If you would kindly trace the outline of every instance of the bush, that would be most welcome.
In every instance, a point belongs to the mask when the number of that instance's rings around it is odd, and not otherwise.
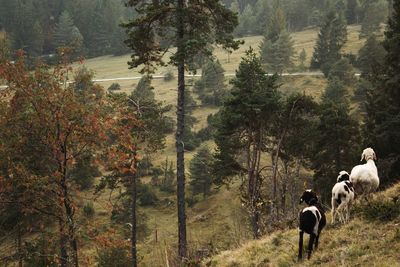
[[[157,203],[159,200],[154,190],[149,185],[145,184],[140,184],[139,188],[138,189],[138,200],[140,205],[143,206],[149,206],[157,204]]]
[[[107,267],[111,266],[116,267],[127,267],[132,266],[132,264],[131,259],[129,255],[129,251],[127,249],[116,247],[112,247],[110,248],[104,248],[97,251],[97,257],[96,257],[98,265],[96,266],[103,267]]]
[[[84,204],[83,209],[83,214],[88,218],[92,218],[94,216],[95,212],[95,211],[94,207],[93,202],[88,202]]]
[[[331,79],[336,77],[337,78],[346,85],[350,86],[351,85],[356,81],[355,76],[355,71],[348,58],[342,58],[333,64],[329,70],[329,78]]]
[[[71,169],[70,175],[71,179],[79,186],[81,190],[86,190],[92,187],[94,183],[94,180],[96,176],[100,176],[101,174],[98,168],[92,163],[93,159],[93,156],[88,152],[87,152],[79,158],[76,164],[72,170]]]
[[[198,195],[194,196],[193,194],[192,196],[185,199],[187,206],[191,208],[192,207],[200,201],[202,197]]]
[[[201,129],[195,134],[196,138],[201,142],[208,141],[206,140],[211,140],[213,135],[210,125],[206,127]]]
[[[200,129],[195,135],[197,139],[201,142],[207,141],[212,139],[215,132],[215,127],[216,119],[214,115],[213,114],[209,114],[207,118],[207,123],[208,125],[204,128]]]
[[[164,126],[163,124],[164,129],[163,130],[164,134],[171,134],[175,132],[175,123],[174,119],[168,116],[167,115],[164,119]]]
[[[116,91],[121,89],[121,86],[117,83],[112,83],[108,88],[107,90],[110,91]]]
[[[111,220],[115,223],[119,224],[124,227],[123,230],[126,231],[125,236],[129,236],[130,227],[126,224],[131,222],[131,204],[129,196],[125,195],[118,204],[114,206],[111,215]],[[137,241],[143,241],[151,232],[147,225],[148,219],[147,215],[141,209],[137,209],[137,227],[136,225],[137,233]]]
[[[25,252],[26,254],[24,260],[24,266],[29,267],[53,267],[60,266],[57,264],[57,260],[56,253],[57,255],[56,247],[48,244],[53,244],[57,241],[52,238],[54,237],[46,236],[42,235],[38,240],[26,241],[24,242],[25,248]],[[42,257],[39,255],[50,255],[47,257]]]
[[[173,75],[172,71],[169,70],[164,76],[164,81],[170,81],[174,79],[174,73]]]
[[[400,215],[400,203],[397,201],[389,200],[381,201],[375,200],[368,203],[361,204],[355,207],[355,211],[359,214],[364,218],[371,221],[391,221],[397,219]]]

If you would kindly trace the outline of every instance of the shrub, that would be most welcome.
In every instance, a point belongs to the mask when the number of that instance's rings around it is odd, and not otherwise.
[[[202,142],[213,139],[212,138],[213,134],[212,130],[210,126],[207,126],[207,127],[200,129],[195,135],[197,139],[201,142]]]
[[[197,195],[196,196],[192,195],[192,196],[185,199],[186,203],[188,207],[192,207],[201,200],[201,196]]]
[[[364,218],[371,221],[390,221],[395,219],[400,216],[400,205],[397,201],[389,200],[382,201],[374,200],[364,204],[359,205],[355,207],[356,213],[360,214]]]
[[[93,202],[88,202],[84,204],[83,209],[83,214],[88,218],[92,218],[94,216],[95,212],[95,211],[94,207]]]
[[[57,263],[56,250],[56,246],[54,246],[56,240],[49,236],[41,235],[38,240],[26,241],[24,242],[25,248],[25,252],[26,254],[24,260],[24,266],[29,267],[53,267],[59,266]],[[39,255],[50,255],[47,257],[43,257]]]
[[[70,175],[71,179],[79,186],[81,190],[86,190],[92,187],[94,183],[94,180],[96,176],[100,176],[101,174],[99,170],[92,161],[93,161],[93,156],[88,152],[87,152],[81,156],[72,170],[71,169]]]
[[[129,253],[127,249],[125,249],[118,247],[113,247],[109,248],[103,248],[98,250],[96,259],[98,264],[97,266],[100,267],[107,267],[111,266],[118,267],[127,267],[132,266],[131,259],[129,256]]]
[[[170,81],[174,79],[174,73],[173,75],[172,71],[168,70],[170,71],[167,71],[167,73],[165,73],[164,77],[164,81]]]
[[[149,185],[145,184],[140,184],[139,188],[138,189],[138,196],[139,204],[142,206],[148,206],[157,204],[157,203],[159,200],[154,190]]]
[[[116,91],[121,89],[121,86],[117,83],[112,83],[108,88],[107,90],[110,91]]]
[[[336,77],[342,82],[346,85],[350,86],[351,85],[356,81],[355,76],[354,77],[355,73],[353,66],[350,64],[350,60],[347,58],[343,58],[334,63],[329,70],[329,78],[332,79]]]
[[[399,242],[400,240],[400,229],[396,229],[396,231],[394,235],[393,240]]]
[[[175,132],[175,122],[173,118],[168,116],[167,115],[164,119],[164,126],[163,124],[164,129],[163,130],[164,134],[171,134]]]

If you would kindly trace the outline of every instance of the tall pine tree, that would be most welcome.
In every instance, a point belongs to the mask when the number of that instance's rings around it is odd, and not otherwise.
[[[332,185],[336,182],[336,178],[340,170],[345,170],[349,171],[357,160],[360,148],[358,147],[360,143],[359,128],[357,121],[349,115],[350,108],[350,104],[347,99],[345,86],[337,79],[335,78],[330,80],[328,85],[322,97],[322,102],[320,105],[320,121],[317,127],[317,135],[314,147],[315,151],[311,161],[314,172],[314,186],[319,193],[320,191],[324,201],[328,201],[331,193]]]
[[[220,105],[222,102],[224,94],[225,96],[224,74],[224,70],[221,65],[219,61],[212,61],[210,60],[203,66],[202,71],[202,76],[200,80],[195,83],[194,87],[194,91],[199,94],[200,99],[204,105]]]
[[[264,202],[261,193],[261,186],[263,178],[262,172],[263,168],[261,161],[261,156],[266,150],[267,137],[271,127],[271,123],[276,114],[279,109],[279,94],[277,90],[277,76],[267,76],[261,65],[261,59],[255,54],[254,50],[250,49],[243,58],[236,73],[236,77],[232,81],[233,88],[230,95],[217,115],[215,141],[218,148],[216,155],[214,172],[216,176],[216,182],[221,183],[225,182],[235,175],[241,174],[245,177],[244,184],[245,190],[241,190],[243,203],[249,213],[252,230],[254,238],[259,238],[262,232],[261,217]]]
[[[211,192],[211,188],[213,180],[212,171],[212,155],[208,147],[201,147],[190,162],[190,170],[191,178],[190,185],[193,195],[199,194],[201,193],[205,199]]]
[[[262,42],[260,46],[260,51],[263,62],[267,65],[267,69],[276,72],[280,73],[284,70],[292,66],[294,51],[293,47],[294,43],[291,39],[289,32],[286,31],[287,25],[286,18],[282,7],[281,7],[278,2],[275,5],[275,12],[268,23],[266,31]]]
[[[327,77],[328,76],[330,68],[333,64],[341,58],[341,49],[345,43],[347,39],[347,35],[346,24],[342,15],[339,14],[332,10],[327,15],[322,26],[318,35],[318,39],[315,47],[311,62],[311,69],[321,69]]]
[[[59,16],[59,21],[56,26],[54,36],[54,44],[56,47],[69,46],[70,46],[73,39],[72,36],[73,31],[74,27],[74,23],[70,14],[66,11],[65,11]]]
[[[176,46],[176,50],[169,59],[178,69],[177,125],[176,134],[177,169],[178,234],[178,255],[183,260],[187,255],[185,196],[184,134],[185,116],[184,104],[185,98],[185,67],[198,52],[207,49],[207,43],[217,43],[228,49],[237,49],[240,42],[234,41],[232,33],[238,23],[236,15],[225,7],[220,1],[211,0],[199,1],[172,0],[153,1],[149,3],[147,0],[129,0],[127,5],[135,8],[138,14],[130,21],[123,26],[127,29],[128,37],[126,43],[132,50],[130,67],[135,68],[143,64],[142,72],[151,72],[155,70],[156,66],[165,64],[162,58],[170,47]],[[160,46],[161,40],[166,46]]]

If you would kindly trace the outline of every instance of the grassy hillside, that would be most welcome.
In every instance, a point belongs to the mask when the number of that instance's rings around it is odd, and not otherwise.
[[[129,70],[127,63],[130,59],[129,55],[122,56],[105,56],[86,60],[83,65],[94,72],[96,79],[126,77],[138,77],[142,75],[136,70]],[[282,83],[281,90],[286,93],[295,92],[304,92],[317,98],[321,95],[327,83],[326,79],[322,76],[292,76],[282,78]],[[221,63],[227,73],[234,73],[246,51],[250,46],[258,50],[263,36],[252,36],[241,38],[246,42],[238,50],[229,55],[223,50],[219,48],[215,48],[215,56]],[[294,42],[294,47],[297,54],[304,48],[307,55],[306,66],[310,62],[318,34],[318,29],[314,28],[303,31],[292,33],[292,37]],[[156,98],[168,104],[176,105],[177,80],[172,80],[167,82],[162,79],[154,79],[152,83],[155,88],[155,92]],[[348,28],[348,40],[344,48],[344,52],[356,54],[366,40],[364,39],[359,39],[360,25],[350,25]],[[195,125],[194,130],[196,131],[204,127],[208,115],[217,111],[215,108],[209,108],[199,107],[194,110],[194,115],[198,120],[198,124]],[[121,81],[115,81],[99,82],[107,89],[112,83],[116,82],[120,84],[122,92],[130,93],[136,86],[139,80],[125,80]],[[175,152],[174,143],[174,136],[167,137],[167,146],[163,154],[173,157]],[[160,67],[154,75],[163,75],[169,71],[175,72],[174,67]],[[175,118],[175,110],[171,110],[170,115]],[[192,153],[187,153],[188,159],[192,157]],[[230,78],[226,78],[227,85]],[[75,64],[75,68],[81,66]],[[161,162],[157,158],[156,163]]]
[[[94,71],[96,79],[111,78],[140,76],[137,70],[129,70],[127,63],[130,59],[130,55],[123,55],[121,56],[105,56],[86,60],[83,65]],[[229,55],[222,49],[216,48],[214,52],[215,56],[221,63],[227,73],[234,73],[244,53],[250,46],[258,51],[263,36],[242,37],[245,43],[236,51]],[[290,34],[294,42],[294,47],[297,55],[301,52],[304,47],[307,55],[306,66],[310,62],[315,44],[317,39],[318,31],[317,27],[303,31]],[[357,54],[366,39],[359,39],[360,25],[350,25],[348,28],[348,40],[342,52]],[[167,101],[174,100],[175,94],[173,92],[176,88],[176,80],[166,83],[161,79],[153,82],[160,98]],[[124,90],[128,91],[132,90],[138,81],[132,80],[118,82]],[[160,67],[154,75],[163,75],[169,71],[175,72],[174,67]],[[114,81],[108,81],[100,83],[107,88]],[[172,97],[167,97],[172,94]],[[299,77],[301,80],[303,77]]]
[[[376,194],[373,201],[365,206],[359,205],[354,208],[352,214],[352,219],[347,225],[330,225],[330,218],[328,214],[328,224],[321,234],[320,246],[310,260],[305,260],[301,263],[297,262],[298,242],[298,229],[291,229],[276,232],[257,241],[250,241],[235,250],[224,251],[213,257],[203,261],[203,266],[233,267],[246,266],[349,266],[400,266],[400,183],[387,190]],[[304,245],[307,246],[309,236],[305,234]]]
[[[238,183],[228,188],[222,188],[208,199],[196,198],[198,202],[188,209],[187,219],[188,239],[191,255],[198,255],[201,251],[213,254],[225,249],[237,247],[252,237],[247,225],[246,216],[240,205]],[[177,224],[175,202],[175,195],[169,195],[158,191],[161,204],[155,207],[145,207],[140,209],[148,217],[147,226],[150,234],[139,246],[139,255],[143,266],[166,266],[166,257],[172,259],[176,250],[177,230]],[[126,63],[129,59],[129,55],[114,57],[108,56],[87,60],[84,66],[95,71],[95,78],[106,78],[140,76],[137,71],[129,70]],[[327,82],[323,76],[292,76],[282,78],[281,90],[288,93],[296,91],[305,92],[317,98],[321,95]],[[230,55],[220,49],[216,49],[216,56],[220,61],[227,73],[234,73],[244,53],[250,46],[258,50],[262,36],[244,37],[245,44],[237,51]],[[295,49],[298,53],[304,48],[307,54],[307,62],[311,59],[313,49],[317,36],[317,28],[291,34],[295,44]],[[174,106],[176,101],[176,80],[166,82],[162,79],[156,79],[152,82],[155,89],[156,98]],[[96,205],[97,214],[94,220],[94,224],[104,225],[104,229],[120,227],[112,224],[109,219],[110,209],[108,202],[108,195],[105,194],[98,198]],[[154,157],[153,165],[159,165],[168,157],[174,161],[175,153],[174,135],[169,135],[166,141],[166,149]],[[365,41],[358,39],[359,26],[348,26],[349,40],[345,48],[346,52],[357,52]],[[194,109],[193,115],[199,120],[194,127],[195,132],[205,126],[208,114],[215,113],[217,108],[204,107],[200,106]],[[123,91],[129,94],[135,87],[139,80],[130,80],[126,81],[118,81]],[[159,69],[155,75],[162,75],[169,71],[175,72],[173,68],[166,67]],[[82,254],[88,253],[92,259],[97,251],[89,246],[85,246],[88,250]],[[195,152],[185,153],[187,165]],[[107,88],[112,82],[100,83]],[[171,110],[170,115],[175,117],[175,111]],[[190,180],[189,173],[186,171]],[[210,146],[214,145],[210,142]],[[171,204],[167,204],[170,200]]]
[[[217,254],[221,251],[237,247],[252,237],[246,219],[247,215],[241,207],[239,197],[239,187],[237,183],[228,188],[214,189],[214,194],[206,199],[198,197],[194,200],[195,204],[188,207],[187,214],[188,241],[190,245],[190,253],[199,257],[209,254]],[[177,225],[175,195],[157,191],[157,195],[160,200],[158,205],[151,207],[139,207],[140,211],[147,220],[148,236],[139,242],[138,252],[142,266],[166,266],[166,258],[172,259],[176,250],[177,234]],[[297,230],[290,230],[276,233],[259,241],[248,243],[238,250],[225,252],[209,260],[210,266],[254,266],[269,266],[280,266],[290,266],[295,262]],[[95,197],[93,191],[79,192],[79,199],[78,207],[82,208],[85,203],[93,202],[95,214],[92,218],[86,219],[80,212],[78,220],[81,224],[79,242],[82,258],[85,262],[84,266],[95,266],[95,258],[97,254],[97,248],[96,238],[107,232],[116,232],[114,238],[123,240],[129,246],[128,235],[120,234],[127,231],[126,226],[113,223],[110,219],[114,194],[107,192]],[[127,68],[128,55],[114,57],[106,56],[87,60],[83,65],[94,71],[96,79],[105,78],[140,76],[138,72]],[[304,92],[317,98],[321,95],[327,82],[323,76],[292,76],[282,78],[281,90],[288,93],[296,91]],[[234,73],[245,51],[251,46],[258,49],[262,36],[244,37],[245,44],[237,51],[230,55],[220,49],[216,49],[216,56],[220,61],[227,73]],[[317,36],[317,29],[310,29],[305,31],[292,34],[295,45],[295,49],[298,53],[304,48],[307,54],[307,63],[310,60]],[[152,82],[155,89],[156,98],[174,106],[176,101],[176,80],[166,82],[162,79],[157,79]],[[333,228],[327,230],[322,238],[322,249],[329,247],[335,247],[336,253],[347,255],[347,251],[341,252],[339,244],[351,245],[341,240],[342,236],[334,239],[336,243],[328,243],[335,232],[344,231],[351,226],[349,225],[339,229]],[[166,141],[166,149],[154,156],[153,165],[160,165],[168,156],[170,160],[175,161],[174,135],[169,135]],[[359,26],[348,26],[349,37],[344,51],[355,53],[360,49],[364,41],[358,38]],[[205,126],[208,114],[215,113],[218,108],[202,107],[195,108],[193,114],[199,120],[193,129],[197,131]],[[137,84],[138,80],[117,81],[124,92],[130,93]],[[0,257],[5,248],[14,246],[14,240],[9,240],[0,245]],[[355,219],[352,224],[359,224],[366,227],[373,228],[374,224]],[[169,71],[174,71],[172,67],[158,69],[156,75],[162,75]],[[185,153],[186,167],[195,152]],[[321,262],[326,260],[321,253],[315,255],[313,262],[321,257]],[[382,226],[382,231],[387,230],[392,226],[379,224],[378,231]],[[106,88],[114,82],[109,81],[100,83]],[[350,248],[350,256],[358,251]],[[170,115],[175,118],[175,111],[171,110]],[[393,238],[393,233],[387,235],[387,239]],[[358,250],[357,244],[350,243]],[[185,170],[190,180],[188,169]],[[362,235],[362,230],[356,233]],[[214,145],[209,141],[210,146]],[[139,216],[139,220],[144,219]]]

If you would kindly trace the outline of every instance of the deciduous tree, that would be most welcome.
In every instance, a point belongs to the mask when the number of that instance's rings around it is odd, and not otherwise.
[[[30,72],[26,69],[23,58],[21,56],[15,64],[6,62],[0,66],[0,76],[6,80],[9,86],[6,90],[2,90],[2,101],[9,101],[6,107],[6,114],[1,118],[7,131],[2,132],[3,138],[8,138],[11,145],[21,152],[30,149],[28,158],[23,160],[13,159],[13,163],[21,165],[29,177],[36,177],[40,181],[46,181],[45,185],[51,187],[53,194],[49,194],[49,203],[55,211],[51,214],[58,222],[60,241],[60,266],[66,266],[70,260],[74,266],[78,266],[78,245],[76,232],[78,227],[75,219],[76,207],[71,192],[71,182],[68,176],[69,171],[80,156],[87,151],[96,151],[106,139],[104,123],[108,121],[103,109],[102,94],[87,93],[80,95],[75,93],[74,87],[67,85],[66,80],[71,69],[66,65],[60,65],[51,70],[45,66],[37,66],[34,72]],[[39,209],[46,214],[47,209]],[[22,153],[16,156],[23,157]]]

